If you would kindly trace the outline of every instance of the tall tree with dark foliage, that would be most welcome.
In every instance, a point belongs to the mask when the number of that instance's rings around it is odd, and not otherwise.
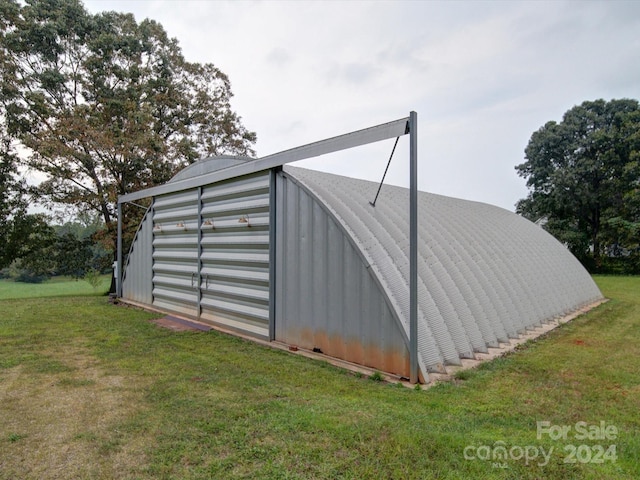
[[[148,19],[139,22],[130,14],[111,12],[90,14],[79,0],[28,0],[23,4],[13,0],[4,0],[0,9],[3,25],[0,48],[3,71],[0,88],[0,100],[9,135],[19,140],[26,153],[23,157],[27,166],[49,176],[38,188],[43,200],[69,205],[76,209],[98,211],[114,238],[115,202],[119,195],[166,182],[176,171],[202,157],[223,154],[252,156],[256,135],[243,126],[240,118],[229,105],[232,94],[228,77],[212,64],[186,62],[176,39],[169,38],[161,25]]]
[[[517,203],[517,212],[534,221],[543,220],[545,227],[561,241],[567,244],[576,256],[597,270],[604,255],[611,257],[625,253],[631,257],[640,248],[640,104],[634,99],[588,101],[572,108],[565,113],[561,122],[550,121],[533,134],[525,150],[526,161],[516,167],[518,174],[528,180],[529,196]]]

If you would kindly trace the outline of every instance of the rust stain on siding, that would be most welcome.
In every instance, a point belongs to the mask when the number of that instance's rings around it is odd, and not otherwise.
[[[364,344],[358,338],[350,338],[346,340],[340,335],[333,335],[329,336],[324,332],[306,328],[287,332],[287,342],[308,350],[318,349],[324,354],[356,364],[404,377],[409,377],[409,354],[408,349],[399,350],[392,348],[383,348],[379,345],[371,343]]]

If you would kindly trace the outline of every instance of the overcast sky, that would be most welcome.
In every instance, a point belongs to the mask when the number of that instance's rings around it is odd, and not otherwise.
[[[419,113],[419,189],[431,192],[490,203],[512,210],[516,201],[526,196],[525,180],[517,176],[513,167],[524,161],[524,149],[532,133],[549,120],[560,121],[564,111],[586,100],[640,97],[640,1],[562,2],[489,2],[381,1],[281,2],[182,0],[84,0],[91,13],[108,10],[134,13],[138,22],[147,17],[160,22],[171,36],[178,39],[187,61],[212,62],[230,77],[234,96],[232,105],[247,128],[258,133],[257,152],[261,156],[407,116],[412,109]],[[393,146],[393,139],[377,144],[301,162],[295,165],[361,178],[379,181]],[[401,138],[387,178],[388,183],[408,186],[408,137]]]

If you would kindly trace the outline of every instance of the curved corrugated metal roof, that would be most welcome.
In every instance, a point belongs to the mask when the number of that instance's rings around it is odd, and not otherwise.
[[[182,169],[171,178],[168,183],[176,182],[190,178],[199,176],[227,168],[243,164],[256,159],[249,157],[225,155],[221,155],[219,156],[209,157],[201,159]]]
[[[512,212],[486,204],[419,192],[418,339],[419,361],[422,371],[442,371],[445,364],[460,364],[460,360],[516,337],[527,329],[601,299],[602,295],[590,276],[573,255],[545,230]],[[409,324],[409,189],[384,185],[374,208],[371,203],[378,187],[377,183],[293,167],[285,166],[284,172],[305,188],[327,208],[353,239],[380,283],[408,334]]]

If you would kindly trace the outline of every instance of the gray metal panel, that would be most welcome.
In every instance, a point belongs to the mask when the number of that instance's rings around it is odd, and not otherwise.
[[[153,222],[153,241],[149,240],[148,251],[153,247],[153,280],[153,305],[158,308],[215,323],[231,329],[263,337],[268,336],[269,303],[269,170],[258,174],[241,177],[207,186],[160,196],[154,199]]]
[[[269,319],[269,227],[270,183],[269,170],[258,174],[238,178],[203,187],[201,197],[202,206],[201,241],[201,319],[221,324],[229,328],[264,337],[268,337]]]
[[[154,199],[153,222],[153,304],[156,308],[197,318],[198,314],[198,238],[199,234],[198,201],[198,189],[161,196]]]
[[[267,170],[281,166],[287,163],[318,156],[358,146],[408,134],[407,127],[408,116],[391,122],[323,140],[281,152],[248,162],[190,178],[182,179],[177,179],[166,184],[120,196],[118,200],[119,203],[128,202],[147,197],[156,196],[189,189]]]
[[[440,370],[443,363],[457,363],[473,351],[481,351],[538,324],[602,298],[601,293],[589,275],[569,251],[543,229],[515,214],[489,205],[420,192],[419,196],[418,305],[418,340],[419,362],[423,371]],[[406,332],[409,328],[409,256],[408,189],[384,185],[375,207],[369,205],[379,186],[375,183],[286,166],[283,171],[328,209],[349,235],[387,295]]]
[[[409,375],[409,353],[404,336],[382,292],[351,240],[318,201],[284,175],[278,174],[276,190],[277,202],[276,284],[276,304],[275,338],[280,341],[306,348],[318,348],[328,355],[405,376]]]
[[[148,305],[152,305],[152,249],[153,229],[151,209],[148,209],[144,216],[132,243],[131,247],[124,266],[122,292],[122,297],[125,299]]]
[[[204,175],[209,173],[245,163],[249,161],[254,161],[255,159],[248,157],[242,157],[225,155],[223,156],[208,157],[199,160],[181,170],[170,179],[169,182],[174,182]]]

